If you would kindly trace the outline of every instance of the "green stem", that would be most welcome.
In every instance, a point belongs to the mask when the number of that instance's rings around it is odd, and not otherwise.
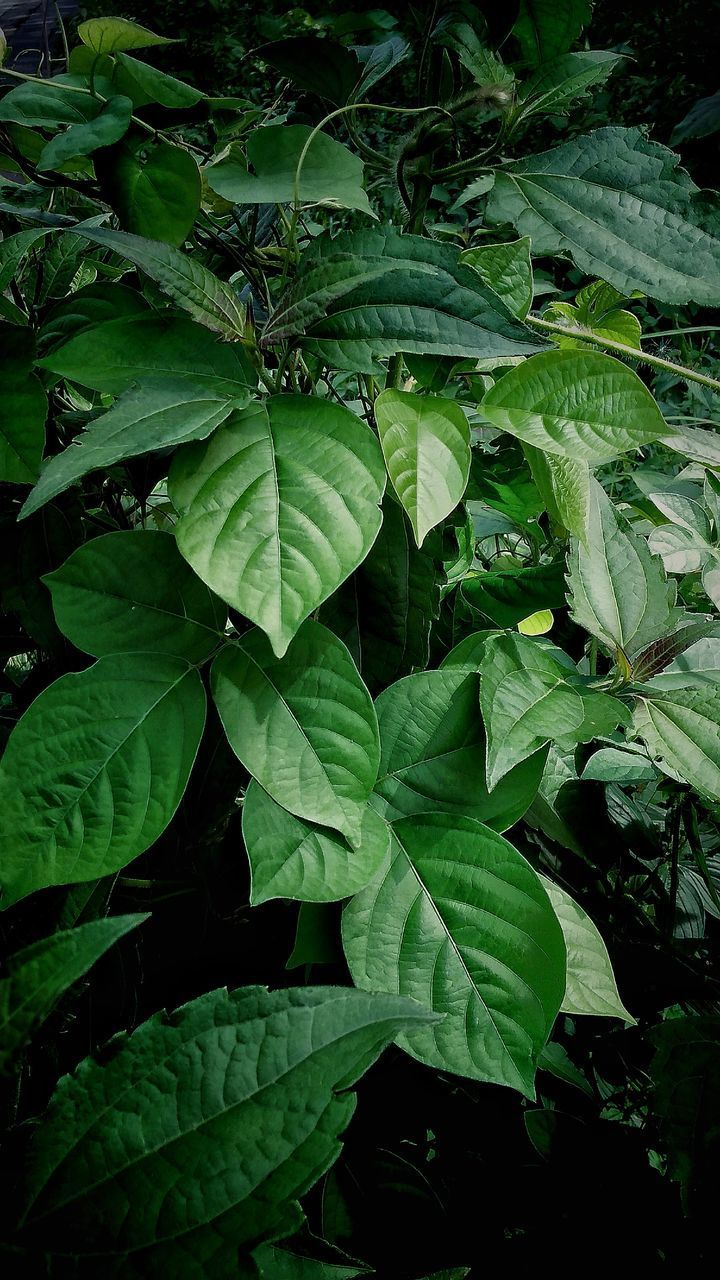
[[[529,314],[526,318],[526,322],[540,329],[567,337],[573,337],[602,347],[607,350],[624,356],[643,364],[669,372],[687,381],[693,381],[714,391],[720,393],[720,381],[698,371],[643,351],[615,340],[600,336],[582,328],[560,324]]]

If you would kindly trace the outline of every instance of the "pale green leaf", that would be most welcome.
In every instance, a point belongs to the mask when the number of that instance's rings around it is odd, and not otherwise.
[[[426,396],[390,389],[383,392],[375,401],[374,411],[382,449],[391,483],[411,521],[417,544],[421,546],[428,532],[453,511],[464,494],[470,470],[470,429],[466,415],[459,405],[438,396]]]
[[[180,550],[201,578],[226,601],[265,630],[278,656],[282,655],[304,619],[343,582],[367,555],[380,527],[385,474],[380,448],[372,431],[347,408],[316,397],[283,394],[235,415],[207,444],[183,450],[174,461],[170,476],[169,494],[181,517],[175,530]]]
[[[720,686],[720,635],[710,635],[702,637],[674,656],[672,661],[659,673],[652,676],[652,688],[674,689],[705,684]]]
[[[720,684],[689,684],[685,687],[651,691],[653,696],[638,696],[634,717],[635,731],[644,743],[658,768],[671,777],[685,783],[699,793],[716,801],[720,801]],[[650,686],[645,686],[650,694]]]
[[[281,660],[275,656],[264,634],[256,628],[242,635],[236,644],[228,645],[212,664],[212,691],[231,747],[243,764],[275,801],[296,816],[338,830],[356,846],[360,841],[366,804],[376,778],[380,753],[376,713],[369,695],[344,644],[318,622],[306,621]]]
[[[121,17],[102,17],[88,20],[80,24],[77,29],[77,34],[82,42],[97,54],[104,54],[120,50],[139,49],[176,43],[173,39],[157,35],[138,24]]]
[[[540,876],[562,929],[567,953],[567,982],[561,1010],[567,1014],[617,1017],[633,1025],[635,1020],[626,1010],[621,1002],[607,948],[596,926],[580,905],[567,893],[545,876]]]
[[[530,254],[531,242],[527,237],[513,242],[478,246],[461,253],[460,261],[477,271],[485,283],[501,296],[513,313],[523,321],[533,301],[533,275]]]
[[[37,697],[12,731],[0,767],[0,840],[5,851],[0,877],[6,906],[42,887],[93,880],[123,867],[151,845],[167,826],[181,800],[199,744],[205,720],[205,693],[198,672],[185,661],[163,655],[125,654],[104,657],[87,670],[61,677]]]
[[[245,156],[239,144],[235,143],[215,162],[206,167],[205,176],[211,189],[233,204],[289,203],[297,199],[304,204],[328,204],[335,207],[355,209],[374,216],[363,186],[364,163],[342,144],[321,131],[316,134],[305,153],[296,188],[296,178],[301,157],[313,132],[311,126],[282,124],[255,129],[248,139]]]
[[[416,1058],[441,1070],[513,1087],[533,1098],[536,1063],[559,1009],[565,987],[565,949],[559,924],[537,874],[503,837],[471,818],[436,813],[404,818],[394,824],[391,856],[383,872],[346,907],[343,917],[343,943],[353,979],[360,987],[410,994],[446,1017],[435,1028],[402,1034],[397,1042]]]
[[[550,453],[528,444],[523,444],[523,451],[528,462],[533,479],[540,493],[549,516],[554,523],[579,539],[584,544],[587,540],[589,506],[590,468],[586,461]]]

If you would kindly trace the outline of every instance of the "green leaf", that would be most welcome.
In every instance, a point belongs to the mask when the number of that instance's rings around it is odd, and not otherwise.
[[[89,881],[120,869],[149,847],[168,825],[182,797],[199,744],[205,720],[205,695],[199,673],[183,660],[163,655],[121,654],[102,658],[86,671],[61,677],[36,698],[11,733],[0,767],[0,839],[5,852],[1,876],[5,907],[41,887]]]
[[[251,869],[251,904],[256,905],[274,898],[286,898],[307,902],[328,902],[352,896],[366,885],[382,864],[388,853],[390,836],[388,826],[369,805],[361,818],[359,843],[353,850],[333,832],[295,817],[273,800],[256,781],[252,781],[244,799],[242,829]]]
[[[27,229],[5,237],[0,243],[0,292],[4,292],[7,287],[13,279],[25,255],[43,241],[52,232],[53,228],[44,227]]]
[[[200,209],[202,186],[200,171],[191,153],[182,147],[141,135],[123,143],[105,157],[100,173],[103,195],[117,214],[123,230],[134,235],[178,247],[187,239]]]
[[[231,398],[224,381],[211,378],[173,376],[152,378],[123,394],[110,411],[92,422],[69,447],[49,461],[21,511],[20,518],[25,518],[92,471],[107,468],[121,461],[205,437],[227,418],[236,406],[245,403],[249,395],[238,383],[236,395]]]
[[[567,983],[561,1011],[573,1015],[588,1015],[616,1017],[634,1025],[635,1020],[624,1007],[620,999],[609,955],[598,929],[582,907],[567,893],[545,876],[540,876],[562,929],[567,953]]]
[[[247,142],[245,155],[239,144],[231,144],[227,154],[205,168],[205,176],[211,189],[233,204],[289,203],[298,199],[303,204],[328,204],[333,207],[355,209],[374,216],[363,186],[364,163],[338,141],[321,132],[316,134],[305,153],[297,185],[298,166],[313,131],[310,126],[282,124],[254,129]]]
[[[202,101],[206,95],[200,90],[144,62],[118,51],[115,55],[115,70],[113,76],[113,83],[119,93],[126,94],[131,98],[136,109],[152,103],[156,103],[168,109],[187,109]]]
[[[253,1255],[259,1266],[263,1280],[352,1280],[370,1274],[364,1265],[349,1265],[344,1261],[328,1261],[297,1253],[285,1246],[263,1245]]]
[[[720,685],[702,684],[654,691],[647,685],[637,689],[638,698],[634,714],[635,731],[645,744],[657,767],[672,778],[686,783],[697,792],[714,800],[720,800]]]
[[[521,87],[519,96],[524,108],[524,115],[547,114],[568,114],[575,99],[587,92],[589,88],[604,82],[622,60],[622,55],[606,51],[583,50],[579,52],[562,54],[548,63],[544,63]]]
[[[720,302],[720,256],[715,209],[678,166],[678,157],[661,145],[648,141],[639,128],[607,127],[569,141],[553,150],[515,162],[497,172],[486,215],[491,223],[512,223],[521,235],[531,236],[534,256],[567,252],[584,274],[601,277],[626,295],[637,289],[665,303],[695,302],[714,307]]]
[[[177,41],[156,34],[134,22],[118,17],[103,17],[88,20],[78,25],[77,34],[82,42],[97,54],[105,54],[119,50],[138,49],[175,43]]]
[[[29,330],[0,322],[0,379],[2,386],[2,412],[0,416],[0,482],[18,484],[33,484],[38,475],[45,443],[45,423],[47,415],[47,397],[37,377],[31,372],[34,355],[34,340]]]
[[[77,223],[72,229],[74,234],[124,257],[155,281],[168,296],[202,325],[231,339],[243,337],[245,329],[244,309],[231,285],[219,279],[201,263],[171,246],[119,231]]]
[[[359,565],[370,549],[381,524],[380,504],[385,482],[382,456],[375,435],[349,409],[314,396],[282,395],[257,404],[238,414],[205,445],[183,450],[172,464],[169,488],[171,500],[181,515],[176,530],[179,549],[201,578],[223,599],[266,631],[278,656],[282,656],[303,621]]]
[[[486,393],[481,406],[482,413],[493,425],[548,453],[596,464],[607,461],[668,434],[667,425],[653,397],[635,372],[614,358],[599,352],[573,350],[542,353],[510,370]]]
[[[86,327],[53,349],[52,353],[36,363],[41,367],[90,389],[115,395],[126,391],[132,384],[150,376],[193,375],[213,378],[218,384],[226,379],[228,395],[242,396],[242,387],[233,384],[255,385],[256,376],[240,344],[222,343],[204,327],[184,317],[164,312],[143,312],[109,319]]]
[[[518,635],[507,634],[488,640],[480,667],[480,703],[487,735],[487,785],[491,791],[510,770],[551,741],[573,733],[582,725],[585,713],[580,694],[566,682],[566,672],[545,648],[531,639]]]
[[[530,67],[546,62],[566,52],[578,37],[582,29],[590,20],[591,12],[588,0],[521,0],[519,15],[512,31],[520,46],[523,59]]]
[[[391,356],[400,351],[425,355],[465,356],[483,358],[532,354],[546,345],[514,317],[510,309],[479,277],[477,272],[459,262],[458,250],[449,245],[386,228],[318,237],[304,255],[296,283],[287,299],[270,318],[262,338],[264,347],[288,340],[301,340],[305,349],[340,369],[377,373],[376,356]]]
[[[524,321],[533,301],[533,275],[530,254],[531,243],[528,237],[509,243],[483,245],[467,250],[461,254],[460,261],[472,267],[489,287],[502,297],[515,316]]]
[[[657,773],[650,761],[641,753],[612,748],[602,748],[593,754],[583,770],[582,777],[585,781],[613,782],[633,784],[657,779]]]
[[[212,991],[169,1015],[157,1014],[130,1035],[115,1038],[112,1055],[103,1063],[88,1059],[61,1081],[33,1141],[25,1190],[24,1236],[38,1248],[72,1254],[96,1267],[126,1254],[124,1274],[228,1277],[237,1274],[238,1254],[266,1237],[295,1230],[300,1216],[296,1201],[339,1156],[340,1138],[354,1110],[354,1097],[346,1092],[399,1031],[427,1023],[431,1016],[412,1002],[393,996],[318,987],[269,992],[259,987]]]
[[[36,168],[41,172],[58,168],[75,158],[89,155],[98,149],[117,142],[125,135],[130,125],[133,105],[128,97],[117,95],[103,103],[101,109],[94,118],[86,122],[73,125],[65,132],[57,135],[45,145]]]
[[[603,281],[595,281],[578,292],[574,304],[563,302],[551,302],[544,313],[544,318],[562,325],[585,330],[588,334],[622,343],[630,347],[641,348],[641,324],[633,313],[623,309],[622,305],[626,300],[625,296]],[[552,338],[561,349],[587,349],[589,344],[579,337],[554,333]]]
[[[622,650],[630,658],[669,630],[675,620],[673,607],[674,585],[666,581],[661,560],[651,554],[644,538],[633,531],[595,480],[591,479],[587,546],[574,542],[568,559],[571,614],[577,623],[611,650]]]
[[[46,315],[38,332],[38,346],[44,356],[84,330],[100,328],[105,322],[118,320],[149,312],[148,304],[140,293],[124,284],[99,282],[83,287],[55,304]]]
[[[587,538],[589,508],[590,470],[587,462],[546,452],[524,443],[523,448],[534,481],[540,493],[551,521],[586,544]]]
[[[396,493],[411,521],[417,545],[422,546],[427,533],[453,511],[464,494],[470,470],[470,431],[467,417],[459,405],[438,396],[425,396],[389,389],[376,398],[374,409],[376,422],[388,473]]]
[[[34,128],[56,128],[62,125],[79,125],[95,119],[102,109],[103,103],[88,91],[81,92],[80,77],[62,75],[43,82],[26,82],[11,90],[0,99],[0,121],[18,124]]]
[[[262,46],[255,51],[259,57],[282,76],[288,78],[301,89],[320,96],[337,105],[344,105],[351,96],[358,82],[362,69],[357,56],[357,50],[349,48],[329,38],[320,39],[316,36],[299,35],[284,38]]]
[[[340,640],[319,623],[306,620],[283,659],[275,657],[264,634],[256,629],[246,633],[233,645],[228,645],[212,664],[212,691],[231,747],[243,764],[275,801],[296,816],[337,830],[356,846],[360,843],[365,807],[377,775],[380,750],[376,715],[369,695],[348,652]]]
[[[6,976],[0,980],[0,1075],[7,1074],[15,1059],[45,1020],[61,996],[91,968],[95,963],[115,942],[148,918],[147,914],[135,914],[95,920],[41,939],[10,956],[6,964]]]
[[[675,647],[664,656],[663,669],[656,673],[651,667],[647,673],[652,676],[652,688],[674,689],[705,684],[720,685],[720,635],[708,635],[695,639],[698,630],[694,627],[684,629],[690,642],[687,646]],[[683,631],[677,634],[677,644],[682,645]],[[709,625],[717,629],[717,623]],[[666,665],[668,657],[673,659]],[[637,679],[638,674],[636,665],[635,675]]]
[[[77,549],[58,570],[44,576],[43,581],[50,588],[57,625],[76,647],[96,657],[122,652],[156,652],[174,655],[195,663],[203,661],[218,645],[226,625],[226,609],[198,578],[179,554],[173,535],[157,531],[139,529],[131,531],[116,531],[97,537]]]
[[[489,794],[485,778],[485,736],[478,706],[478,675],[464,667],[417,673],[397,682],[379,696],[376,706],[380,731],[381,757],[373,802],[390,822],[400,817],[437,811],[476,819],[501,832],[520,819],[535,796],[542,775],[544,755],[541,751],[515,769]]]
[[[463,579],[462,593],[469,605],[501,627],[512,627],[529,615],[542,609],[554,609],[562,607],[565,602],[565,587],[562,562],[520,568],[515,570],[491,570]]]
[[[536,1063],[560,1006],[565,986],[565,950],[561,930],[540,880],[528,863],[505,839],[472,818],[436,813],[403,818],[393,826],[392,853],[383,873],[350,902],[343,915],[343,942],[353,980],[363,988],[411,994],[445,1017],[435,1028],[401,1034],[399,1045],[427,1065],[476,1079],[514,1087],[533,1098]]]

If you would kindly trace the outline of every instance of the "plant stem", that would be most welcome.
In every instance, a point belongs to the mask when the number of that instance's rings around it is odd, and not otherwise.
[[[546,331],[569,337],[575,337],[602,347],[607,350],[627,357],[636,361],[674,374],[686,381],[694,381],[720,394],[720,381],[698,371],[651,354],[617,341],[593,333],[583,328],[563,325],[529,314],[525,322]]]

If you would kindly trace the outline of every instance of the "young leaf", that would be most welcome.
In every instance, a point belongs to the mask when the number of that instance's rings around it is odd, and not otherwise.
[[[362,232],[344,232],[335,237],[320,236],[306,252],[295,285],[286,302],[270,317],[262,338],[264,347],[289,339],[301,340],[305,349],[341,369],[377,373],[376,356],[392,356],[399,351],[427,355],[465,356],[483,358],[532,354],[546,345],[513,316],[511,310],[479,277],[476,271],[460,263],[458,251],[450,245],[386,228]]]
[[[467,417],[460,406],[439,396],[420,396],[389,388],[377,397],[374,408],[377,427],[390,480],[412,524],[418,547],[422,546],[427,533],[453,511],[464,494],[470,470],[470,431]]]
[[[411,1000],[338,988],[313,987],[269,992],[259,987],[212,991],[169,1015],[158,1014],[114,1044],[114,1052],[104,1064],[89,1058],[61,1081],[34,1138],[25,1190],[24,1237],[45,1250],[72,1254],[96,1266],[126,1254],[126,1267],[137,1274],[190,1276],[235,1274],[238,1254],[269,1235],[285,1234],[298,1226],[297,1199],[339,1155],[339,1138],[353,1113],[354,1097],[346,1092],[396,1034],[429,1022],[431,1016]]]
[[[665,578],[660,560],[652,555],[644,538],[631,529],[597,482],[591,480],[587,545],[573,544],[569,558],[568,582],[572,615],[578,624],[612,650],[620,649],[630,658],[671,628],[674,620],[673,606],[674,588]]]
[[[157,35],[138,24],[120,17],[103,17],[88,20],[78,25],[77,33],[81,41],[97,54],[105,54],[119,50],[138,49],[175,43],[172,39]]]
[[[584,329],[588,334],[612,340],[640,350],[642,332],[640,323],[635,314],[624,309],[625,296],[603,281],[595,281],[578,292],[573,304],[566,302],[551,302],[544,313],[544,318],[572,328]],[[587,349],[589,344],[583,338],[555,333],[553,339],[561,349]]]
[[[316,134],[305,153],[296,189],[296,178],[301,157],[313,131],[309,125],[283,125],[266,126],[255,130],[247,141],[246,158],[238,144],[231,144],[228,154],[206,167],[205,176],[211,189],[233,204],[290,203],[297,199],[304,204],[323,204],[352,209],[374,216],[363,186],[363,162],[338,141],[321,132]]]
[[[147,919],[147,915],[137,914],[98,919],[44,938],[14,953],[7,961],[6,974],[0,981],[0,1075],[6,1074],[17,1056],[26,1046],[39,1026],[43,1023],[61,996],[86,973],[114,942]]]
[[[535,256],[568,252],[578,267],[588,275],[601,277],[626,295],[637,289],[667,304],[693,302],[712,307],[720,303],[720,256],[716,226],[718,217],[684,171],[678,168],[678,157],[660,144],[648,141],[639,128],[606,127],[574,139],[550,151],[517,161],[498,171],[486,212],[490,222],[513,224],[521,235],[531,236]]]
[[[635,1021],[621,1002],[607,949],[599,932],[591,919],[574,899],[545,876],[540,876],[562,929],[567,953],[567,983],[561,1011],[569,1014],[619,1017],[632,1025]]]
[[[511,771],[490,794],[485,779],[485,736],[478,705],[478,674],[464,668],[419,672],[393,684],[378,698],[376,706],[380,731],[381,757],[373,804],[390,820],[425,812],[443,812],[475,818],[501,832],[518,821],[531,803],[539,785],[545,758],[541,751]]]
[[[634,716],[635,731],[645,744],[656,765],[672,778],[686,783],[701,794],[720,801],[720,685],[690,685],[651,693],[650,686],[641,686],[648,691],[647,696],[639,690]]]
[[[375,435],[350,410],[314,396],[282,395],[257,404],[238,414],[205,445],[183,450],[173,462],[169,485],[170,496],[181,517],[176,528],[179,549],[201,578],[219,595],[266,631],[277,655],[282,656],[304,619],[361,563],[372,545],[382,521],[379,506],[386,481],[382,457]]]
[[[274,800],[296,816],[338,830],[357,847],[361,839],[365,807],[377,775],[380,751],[376,715],[368,692],[342,642],[318,622],[306,620],[283,658],[278,660],[261,630],[252,629],[222,651],[212,667],[212,690],[230,745],[242,763]]]
[[[476,270],[486,284],[499,294],[518,318],[524,320],[530,308],[533,298],[533,275],[530,254],[531,243],[528,237],[513,242],[479,246],[461,253],[460,261]]]
[[[130,261],[157,283],[168,296],[201,324],[231,339],[238,339],[244,335],[245,327],[244,309],[231,285],[219,279],[202,263],[171,246],[120,231],[77,223],[72,230],[73,234],[118,254]]]
[[[590,20],[591,12],[588,0],[520,0],[520,11],[512,32],[519,44],[524,62],[531,66],[545,63],[570,49],[584,27]]]
[[[41,172],[57,169],[77,157],[90,155],[100,148],[108,146],[121,140],[130,126],[132,107],[130,99],[121,95],[115,95],[104,103],[96,116],[86,122],[73,125],[65,132],[58,134],[44,146],[36,168]]]
[[[546,649],[531,639],[518,635],[507,634],[488,641],[480,667],[480,703],[487,735],[487,785],[491,791],[510,770],[551,741],[572,734],[582,725],[585,714],[581,695],[566,680],[567,673]]]
[[[252,874],[251,903],[256,905],[274,898],[286,898],[307,902],[327,902],[349,897],[364,887],[381,866],[388,854],[390,838],[389,827],[371,807],[367,806],[361,819],[359,843],[353,850],[332,831],[297,818],[274,801],[256,781],[252,781],[246,793],[243,808],[242,830]]]
[[[201,663],[216,648],[224,632],[228,613],[218,598],[199,580],[179,554],[173,535],[159,531],[141,529],[106,533],[80,546],[59,568],[42,579],[50,589],[57,625],[76,647],[96,657],[122,652],[159,652]]]
[[[107,413],[90,423],[71,445],[48,462],[21,511],[20,518],[25,518],[89,473],[148,453],[206,437],[238,407],[247,402],[250,392],[240,384],[229,384],[221,379],[172,375],[167,377],[153,377],[126,392]]]
[[[100,173],[104,195],[115,211],[124,230],[135,235],[177,247],[181,246],[189,235],[200,208],[202,185],[199,168],[191,153],[185,148],[157,140],[149,142],[145,135],[127,140],[104,158]]]
[[[102,658],[86,671],[61,677],[37,697],[12,731],[0,767],[0,839],[6,851],[0,876],[6,907],[41,887],[94,880],[121,868],[149,847],[168,825],[182,797],[205,724],[205,693],[198,672],[183,660],[163,655],[121,654]]]
[[[343,916],[343,942],[353,980],[362,988],[411,994],[445,1017],[435,1028],[402,1034],[397,1042],[414,1057],[441,1070],[516,1088],[532,1099],[536,1064],[563,998],[566,958],[561,930],[539,877],[522,856],[502,837],[472,818],[434,813],[404,818],[394,824],[391,856],[383,872],[346,907]]]
[[[219,384],[225,379],[229,395],[243,394],[237,384],[254,388],[256,376],[240,344],[221,343],[209,330],[187,318],[164,312],[137,312],[85,327],[54,348],[52,352],[37,362],[40,367],[93,390],[117,395],[144,378],[195,375],[212,378]]]
[[[620,454],[667,435],[667,425],[653,397],[635,372],[614,358],[599,352],[573,350],[542,353],[508,371],[486,394],[481,406],[482,413],[495,426],[548,453],[595,464],[611,460]]]

